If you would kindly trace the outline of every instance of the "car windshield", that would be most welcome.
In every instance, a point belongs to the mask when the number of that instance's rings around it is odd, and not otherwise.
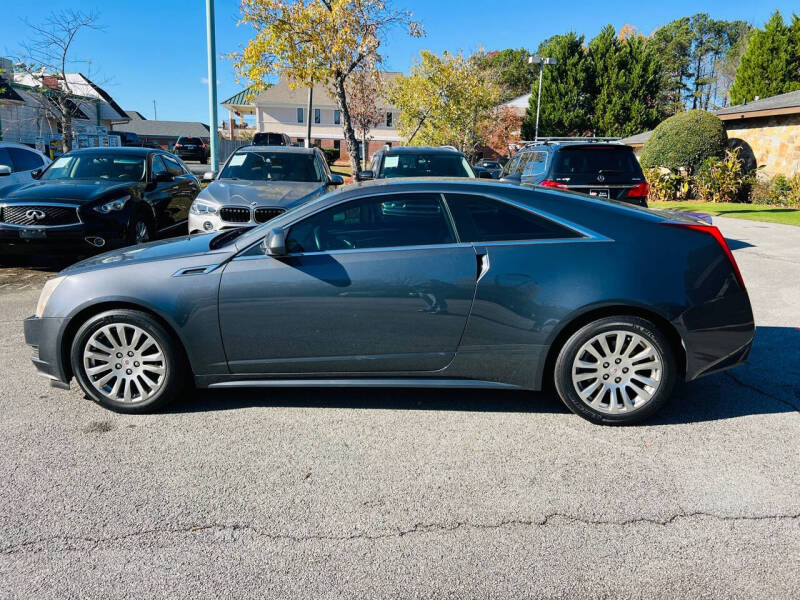
[[[81,154],[67,155],[57,158],[41,176],[41,180],[87,179],[92,180],[127,181],[144,181],[146,173],[145,156],[133,155]]]
[[[283,145],[283,139],[282,135],[274,133],[259,133],[254,136],[253,143],[256,145]]]
[[[314,155],[309,153],[289,152],[262,152],[249,151],[235,153],[220,175],[220,179],[242,179],[258,181],[277,181],[316,182],[321,181],[320,175],[314,165]]]
[[[475,178],[474,174],[466,159],[461,154],[440,152],[441,153],[404,153],[384,156],[379,178],[416,177],[436,176],[445,177],[466,177]]]
[[[581,146],[574,148],[564,148],[556,153],[553,170],[555,177],[567,177],[571,175],[592,174],[640,174],[640,169],[634,153],[630,148],[622,146],[601,146],[591,147]]]
[[[490,161],[484,161],[479,163],[479,166],[486,168],[493,169],[500,168],[500,164],[498,162]]]
[[[185,138],[181,138],[178,143],[186,145],[202,145],[202,141],[198,138],[187,137]]]

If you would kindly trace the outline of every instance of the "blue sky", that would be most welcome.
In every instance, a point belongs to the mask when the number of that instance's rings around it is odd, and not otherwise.
[[[3,5],[0,21],[0,56],[16,55],[27,33],[24,18],[36,22],[51,11],[64,9],[97,10],[103,31],[85,31],[76,42],[74,56],[86,62],[73,66],[103,85],[125,109],[137,110],[153,119],[153,100],[157,101],[159,119],[208,121],[207,76],[205,40],[205,2],[201,0],[39,0],[33,4],[0,0]],[[394,5],[411,9],[427,30],[427,38],[411,40],[397,31],[392,34],[384,50],[387,69],[407,71],[419,49],[471,51],[481,46],[489,50],[523,46],[531,48],[549,36],[571,30],[593,37],[608,22],[618,28],[630,23],[646,34],[675,18],[705,11],[715,18],[743,19],[760,26],[776,8],[788,19],[799,8],[796,0],[731,0],[712,2],[673,0],[666,2],[620,0],[556,2],[540,2],[533,0],[394,0]],[[239,4],[237,0],[216,0],[217,51],[220,56],[236,50],[245,44],[251,32],[247,26],[237,26]],[[221,58],[218,62],[219,100],[225,99],[244,85],[236,83],[231,61]],[[36,6],[33,14],[25,8]]]

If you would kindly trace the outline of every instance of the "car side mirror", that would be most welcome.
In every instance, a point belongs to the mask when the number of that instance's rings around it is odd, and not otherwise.
[[[214,171],[205,171],[202,176],[202,180],[205,182],[210,182],[214,180],[216,176],[216,172]]]
[[[362,170],[359,175],[358,179],[360,180],[358,181],[370,180],[374,179],[374,172],[371,170]]]
[[[336,186],[344,184],[344,180],[342,176],[337,174],[332,174],[329,181],[330,185],[332,185]]]
[[[263,252],[268,255],[275,257],[285,256],[287,254],[286,245],[286,234],[283,228],[278,227],[271,230],[261,245]]]
[[[490,172],[485,170],[482,170],[478,172],[478,178],[488,179],[492,179],[493,178]]]
[[[0,165],[0,176],[10,176],[12,172],[10,167],[5,165]]]
[[[43,172],[43,168],[38,168],[32,171],[31,172],[31,177],[38,180],[41,176]]]

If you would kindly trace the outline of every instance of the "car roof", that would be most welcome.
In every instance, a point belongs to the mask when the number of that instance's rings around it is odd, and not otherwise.
[[[32,151],[39,152],[34,148],[23,143],[10,142],[0,141],[0,147],[11,147],[24,149]]]
[[[589,141],[554,141],[550,142],[543,142],[524,146],[520,151],[533,150],[556,150],[564,148],[599,147],[605,147],[624,148],[633,149],[629,145],[618,142],[608,141],[597,142]]]
[[[282,152],[302,154],[308,154],[313,153],[318,149],[314,147],[309,148],[303,147],[280,145],[249,145],[238,148],[233,152],[246,151],[261,151]]]
[[[111,154],[143,156],[152,153],[170,154],[161,150],[153,148],[137,147],[104,147],[102,148],[94,148],[74,149],[68,153],[71,154]]]
[[[464,155],[460,152],[449,148],[424,146],[400,146],[382,150],[385,154],[418,154],[422,153],[427,154],[451,154]]]

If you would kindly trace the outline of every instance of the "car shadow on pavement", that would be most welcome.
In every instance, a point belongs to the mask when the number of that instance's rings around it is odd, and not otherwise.
[[[786,327],[758,327],[752,353],[746,365],[691,382],[678,384],[672,398],[661,412],[643,424],[650,426],[686,424],[765,414],[791,413],[800,411],[800,328]],[[215,390],[200,390],[186,395],[168,408],[166,412],[185,413],[230,410],[255,407],[339,408],[487,412],[546,413],[567,413],[568,409],[553,393],[509,390],[399,388],[263,388]]]
[[[728,248],[733,251],[745,248],[749,248],[754,247],[754,244],[747,242],[731,238],[725,238]]]

